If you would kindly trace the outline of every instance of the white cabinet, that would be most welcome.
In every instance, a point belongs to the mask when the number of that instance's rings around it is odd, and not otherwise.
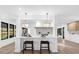
[[[36,34],[53,34],[53,27],[35,27],[36,29]]]

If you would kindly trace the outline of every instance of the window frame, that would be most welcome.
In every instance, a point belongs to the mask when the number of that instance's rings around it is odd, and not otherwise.
[[[1,40],[9,39],[8,38],[8,23],[2,22],[1,23]],[[4,30],[3,32],[4,29],[2,28],[6,28],[7,29],[6,33],[7,31],[7,37],[5,38],[3,38],[4,34],[3,35]],[[6,24],[7,27],[6,27],[2,24]]]
[[[10,34],[9,32],[9,38],[15,37],[14,36],[14,26],[13,24],[9,24],[9,30]],[[13,33],[12,37],[11,35],[11,29],[13,29],[12,33],[13,31]],[[12,26],[13,28],[11,28]]]

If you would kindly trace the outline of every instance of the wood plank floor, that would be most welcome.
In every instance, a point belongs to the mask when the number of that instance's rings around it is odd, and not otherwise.
[[[79,44],[69,41],[65,40],[60,40],[58,44],[58,48],[59,52],[57,53],[62,54],[79,54]]]
[[[13,44],[10,44],[4,47],[0,48],[0,54],[14,54],[15,47],[15,43],[11,43]]]
[[[58,40],[58,53],[55,54],[79,54],[79,44],[75,43],[65,40]],[[0,54],[16,54],[18,53],[14,53],[15,48],[15,44],[13,43],[11,44],[10,44],[4,47],[0,48]],[[25,54],[32,54],[32,51],[30,50],[26,51],[25,50]],[[48,51],[47,50],[43,50],[43,54],[48,54]],[[40,51],[34,51],[34,54],[40,54]],[[19,54],[23,54],[21,53],[23,52],[19,53]]]

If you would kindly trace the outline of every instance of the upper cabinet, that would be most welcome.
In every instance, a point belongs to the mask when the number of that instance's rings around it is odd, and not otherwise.
[[[36,23],[36,27],[53,27],[53,21],[52,20],[50,21],[47,20],[43,21],[37,21]]]
[[[69,32],[74,32],[74,33],[79,31],[79,21],[73,21],[75,22],[68,23],[67,26]]]

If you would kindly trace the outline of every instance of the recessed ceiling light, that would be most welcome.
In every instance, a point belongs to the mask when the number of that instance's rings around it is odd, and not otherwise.
[[[22,8],[19,8],[19,10],[22,10]]]

